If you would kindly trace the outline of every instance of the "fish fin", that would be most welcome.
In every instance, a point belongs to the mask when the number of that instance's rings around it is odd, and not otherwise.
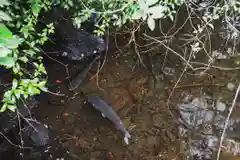
[[[102,113],[101,112],[102,117],[106,118],[104,117],[107,117]]]

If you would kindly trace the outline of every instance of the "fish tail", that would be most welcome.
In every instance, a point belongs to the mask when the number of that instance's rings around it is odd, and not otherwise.
[[[129,140],[127,139],[131,138],[131,136],[128,131],[126,131],[124,136],[124,140],[127,145],[129,144]]]

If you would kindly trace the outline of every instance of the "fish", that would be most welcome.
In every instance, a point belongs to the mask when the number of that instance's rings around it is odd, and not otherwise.
[[[89,71],[92,67],[92,66],[95,62],[97,60],[101,57],[100,56],[96,56],[93,60],[83,71],[76,75],[78,76],[75,77],[71,79],[73,80],[70,80],[70,82],[68,86],[69,90],[72,91],[78,88],[82,83],[86,77]]]
[[[105,101],[100,98],[96,96],[88,96],[88,102],[93,105],[94,108],[101,112],[101,113],[104,118],[107,118],[114,123],[117,128],[124,134],[124,141],[127,145],[129,144],[129,140],[131,137],[131,136],[124,126],[123,122],[113,109],[112,107],[108,105]]]
[[[23,138],[25,143],[29,145],[33,145],[31,144],[38,146],[45,146],[49,144],[50,144],[50,137],[48,128],[44,124],[40,123],[31,123],[31,126],[27,126],[24,128],[23,129]]]

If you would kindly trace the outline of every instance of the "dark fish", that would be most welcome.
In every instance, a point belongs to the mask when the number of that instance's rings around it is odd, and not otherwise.
[[[71,60],[82,60],[90,56],[95,55],[104,51],[105,49],[105,43],[103,39],[97,36],[89,34],[90,33],[84,32],[80,32],[82,33],[77,33],[75,34],[79,34],[79,38],[77,40],[73,39],[68,39],[67,45],[66,45],[63,53],[62,56],[66,56]]]
[[[69,90],[72,91],[78,88],[82,83],[86,77],[89,71],[92,67],[92,66],[97,59],[99,59],[99,56],[95,57],[94,59],[84,70],[71,80],[68,86]]]
[[[37,146],[45,146],[50,143],[49,131],[47,127],[43,124],[39,123],[32,123],[31,121],[31,126],[26,126],[28,127],[23,128],[23,135],[25,143],[31,145],[33,144]]]
[[[104,101],[98,97],[92,96],[88,96],[88,102],[92,104],[94,107],[96,109],[100,111],[103,117],[106,117],[113,122],[118,129],[124,134],[124,140],[126,144],[130,144],[129,143],[128,139],[132,137],[130,135],[129,133],[125,128],[123,123],[119,117],[116,113],[112,108],[111,106],[110,106]]]

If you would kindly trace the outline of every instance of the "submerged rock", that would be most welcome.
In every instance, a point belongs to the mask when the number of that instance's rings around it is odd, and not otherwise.
[[[208,159],[212,159],[213,156],[217,151],[219,147],[219,141],[221,136],[221,132],[224,128],[227,115],[224,111],[227,109],[227,105],[219,101],[210,103],[208,101],[210,97],[203,96],[201,97],[194,97],[190,102],[186,103],[179,104],[179,109],[180,117],[179,122],[185,125],[179,127],[179,131],[180,135],[183,139],[187,138],[189,140],[186,145],[187,145],[189,150],[190,156],[197,160]],[[231,118],[228,123],[228,125],[223,143],[224,148],[223,151],[226,151],[235,155],[240,155],[239,138],[239,119],[235,120]]]

